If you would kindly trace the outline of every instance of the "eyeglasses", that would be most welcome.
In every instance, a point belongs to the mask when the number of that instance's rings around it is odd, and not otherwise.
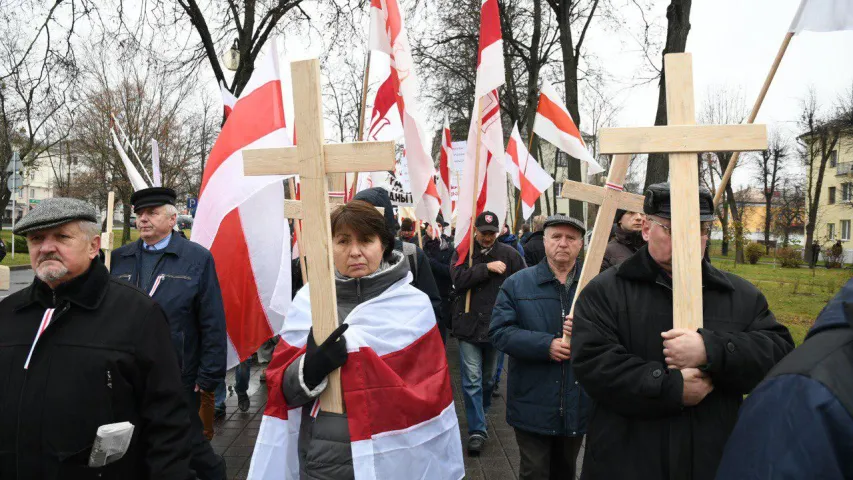
[[[713,225],[712,222],[700,222],[700,233],[702,237],[710,237]],[[646,218],[651,222],[659,226],[664,229],[668,236],[672,236],[672,231],[670,226],[663,225],[663,224],[655,220],[652,217],[648,216]]]

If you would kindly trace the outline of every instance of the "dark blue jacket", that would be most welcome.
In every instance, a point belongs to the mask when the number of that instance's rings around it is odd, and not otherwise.
[[[523,258],[525,257],[525,252],[521,242],[515,234],[509,233],[505,233],[507,234],[500,235],[497,240],[516,249]]]
[[[523,430],[541,434],[567,436],[580,436],[585,433],[588,415],[592,402],[577,382],[568,362],[556,362],[550,359],[549,348],[553,339],[562,336],[563,318],[569,313],[582,267],[578,261],[568,292],[558,281],[550,269],[546,258],[538,264],[522,270],[508,278],[501,287],[492,315],[489,336],[496,348],[510,356],[507,390],[507,422],[512,426]]]
[[[850,280],[827,305],[817,319],[804,344],[784,359],[755,390],[747,399],[741,409],[738,422],[727,444],[716,478],[757,480],[814,478],[819,479],[849,479],[853,477],[853,415],[834,392],[853,390],[853,349],[849,337],[850,322],[844,309],[853,305],[853,280]],[[826,341],[843,343],[827,349]],[[816,338],[815,334],[835,330]]]
[[[163,277],[152,298],[164,309],[170,324],[172,340],[182,367],[182,378],[185,386],[199,385],[203,391],[213,391],[224,380],[226,368],[226,345],[227,339],[225,315],[222,298],[212,255],[207,249],[174,233],[151,278]],[[138,287],[141,283],[139,276],[142,239],[113,251],[111,274]]]

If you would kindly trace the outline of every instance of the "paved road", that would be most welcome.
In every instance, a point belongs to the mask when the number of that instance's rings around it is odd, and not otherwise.
[[[4,299],[7,296],[27,287],[33,281],[33,273],[31,269],[25,270],[16,270],[11,272],[11,287],[9,291],[0,291],[0,300]]]

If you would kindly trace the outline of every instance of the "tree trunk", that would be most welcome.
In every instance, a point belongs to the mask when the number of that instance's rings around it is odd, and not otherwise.
[[[131,206],[129,201],[123,201],[123,224],[122,239],[121,244],[124,245],[130,242],[130,228],[131,210]]]
[[[726,192],[726,201],[724,202],[721,223],[722,227],[722,231],[721,254],[724,256],[728,256],[729,248],[728,233],[729,235],[728,210],[728,203],[732,200],[728,198],[728,192]]]
[[[558,15],[559,34],[564,74],[564,84],[566,99],[566,106],[579,131],[581,126],[578,103],[578,59],[575,53],[575,49],[571,27],[571,7],[573,2],[566,0],[561,0]],[[580,160],[569,157],[566,179],[582,182],[580,164]],[[583,202],[575,200],[570,200],[568,214],[575,218],[583,218]],[[556,213],[556,197],[555,199],[554,209]]]
[[[672,0],[667,9],[667,34],[665,46],[662,54],[662,58],[671,53],[685,52],[687,38],[690,28],[689,18],[692,0]],[[668,154],[649,154],[647,168],[644,191],[653,183],[667,182],[669,171]],[[664,64],[662,60],[661,67],[661,76],[659,86],[659,96],[655,122],[656,126],[667,124],[666,99]]]
[[[732,221],[732,225],[734,229],[735,245],[735,264],[745,264],[743,234],[743,226],[741,213],[738,208],[736,201],[730,201],[729,205]],[[725,188],[730,199],[735,199],[730,181]]]
[[[771,216],[772,195],[772,191],[771,194],[766,196],[765,207],[764,237],[765,245],[765,253],[769,255],[770,248],[769,244],[770,240]]]

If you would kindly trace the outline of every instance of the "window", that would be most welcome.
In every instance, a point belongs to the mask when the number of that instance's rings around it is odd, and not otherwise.
[[[828,190],[828,202],[829,204],[833,204],[835,203],[836,193],[836,187],[829,187]]]
[[[846,202],[850,200],[851,192],[851,184],[849,183],[844,183],[841,185],[842,189],[842,196],[841,200]]]
[[[830,151],[829,162],[829,166],[833,168],[837,166],[837,151],[832,151],[831,153]]]
[[[563,183],[559,182],[555,182],[553,188],[553,192],[555,196],[559,198],[562,192]]]
[[[827,234],[828,240],[834,240],[835,238],[835,224],[829,223],[831,224],[827,224]]]
[[[842,241],[850,241],[851,225],[851,220],[843,220],[840,222],[841,238]]]
[[[34,198],[35,196],[35,191],[34,189],[30,189],[30,193],[29,198]]]

